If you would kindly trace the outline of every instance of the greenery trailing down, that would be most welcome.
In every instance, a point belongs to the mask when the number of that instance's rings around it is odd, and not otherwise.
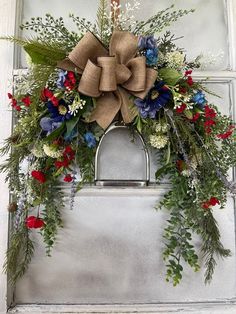
[[[4,264],[4,269],[8,274],[8,280],[13,286],[19,278],[25,273],[32,258],[33,257],[34,249],[33,243],[29,236],[29,231],[25,225],[25,222],[22,220],[21,224],[18,229],[13,232],[10,237],[9,244],[9,248],[6,254],[6,260]]]

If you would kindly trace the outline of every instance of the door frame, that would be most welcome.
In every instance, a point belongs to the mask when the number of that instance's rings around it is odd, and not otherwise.
[[[188,313],[205,314],[216,313],[233,314],[236,310],[236,299],[212,303],[190,303],[143,305],[138,304],[128,305],[88,305],[84,306],[76,305],[17,305],[8,311],[11,313],[29,313],[33,314],[40,313],[174,313],[178,311],[182,313]],[[0,138],[0,145],[2,145],[3,140],[11,134],[12,128],[12,114],[8,104],[7,94],[10,90],[9,88],[13,75],[19,75],[22,70],[13,70],[19,66],[20,50],[10,43],[1,40],[0,59],[0,65],[1,81],[0,86],[1,90],[0,97],[0,123],[1,127]],[[222,82],[230,84],[232,100],[232,111],[235,112],[236,94],[236,0],[224,0],[227,8],[228,38],[230,63],[228,71],[205,71],[194,72],[194,79],[204,79],[209,78],[208,82]],[[22,0],[0,0],[0,36],[12,34],[17,34],[22,15]],[[3,265],[8,244],[9,215],[6,209],[9,201],[9,192],[7,184],[4,181],[4,176],[1,172],[0,177],[0,231],[0,268]],[[12,293],[7,284],[7,275],[0,272],[0,314],[5,314],[12,299]],[[6,158],[0,157],[0,163]]]

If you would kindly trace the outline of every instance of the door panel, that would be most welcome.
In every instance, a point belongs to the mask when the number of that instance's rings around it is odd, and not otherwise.
[[[84,190],[76,199],[76,205],[74,211],[64,210],[65,227],[59,234],[57,243],[51,258],[45,257],[44,250],[40,240],[34,238],[37,244],[34,258],[27,273],[18,283],[15,295],[16,303],[69,303],[90,304],[131,303],[184,302],[216,301],[235,298],[236,279],[235,268],[235,244],[232,238],[234,232],[233,203],[230,199],[226,211],[215,210],[223,237],[223,243],[232,250],[232,257],[223,262],[220,261],[211,285],[203,285],[203,272],[195,273],[186,266],[183,282],[175,288],[164,281],[165,270],[163,264],[161,251],[163,248],[162,235],[168,213],[161,211],[156,212],[153,207],[164,191],[160,189],[150,191],[130,190],[124,192],[115,190],[105,191]]]

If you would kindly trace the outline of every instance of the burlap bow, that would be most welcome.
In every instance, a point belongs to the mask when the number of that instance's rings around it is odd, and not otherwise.
[[[146,58],[143,56],[136,57],[138,46],[138,38],[129,32],[119,31],[114,31],[110,41],[109,52],[97,38],[90,32],[86,33],[69,55],[67,59],[58,63],[58,67],[68,70],[77,70],[81,75],[78,90],[82,94],[96,98],[96,107],[90,116],[90,121],[96,121],[104,129],[108,127],[120,109],[124,123],[130,123],[137,114],[131,108],[131,102],[129,98],[130,94],[143,99],[153,85],[157,77],[157,71],[146,67]]]

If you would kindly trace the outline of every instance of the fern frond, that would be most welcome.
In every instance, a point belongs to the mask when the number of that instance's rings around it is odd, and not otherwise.
[[[104,31],[108,21],[107,20],[107,9],[108,5],[107,0],[100,0],[100,2],[97,13],[97,24],[99,32],[99,35],[102,42],[103,42],[104,38]]]

